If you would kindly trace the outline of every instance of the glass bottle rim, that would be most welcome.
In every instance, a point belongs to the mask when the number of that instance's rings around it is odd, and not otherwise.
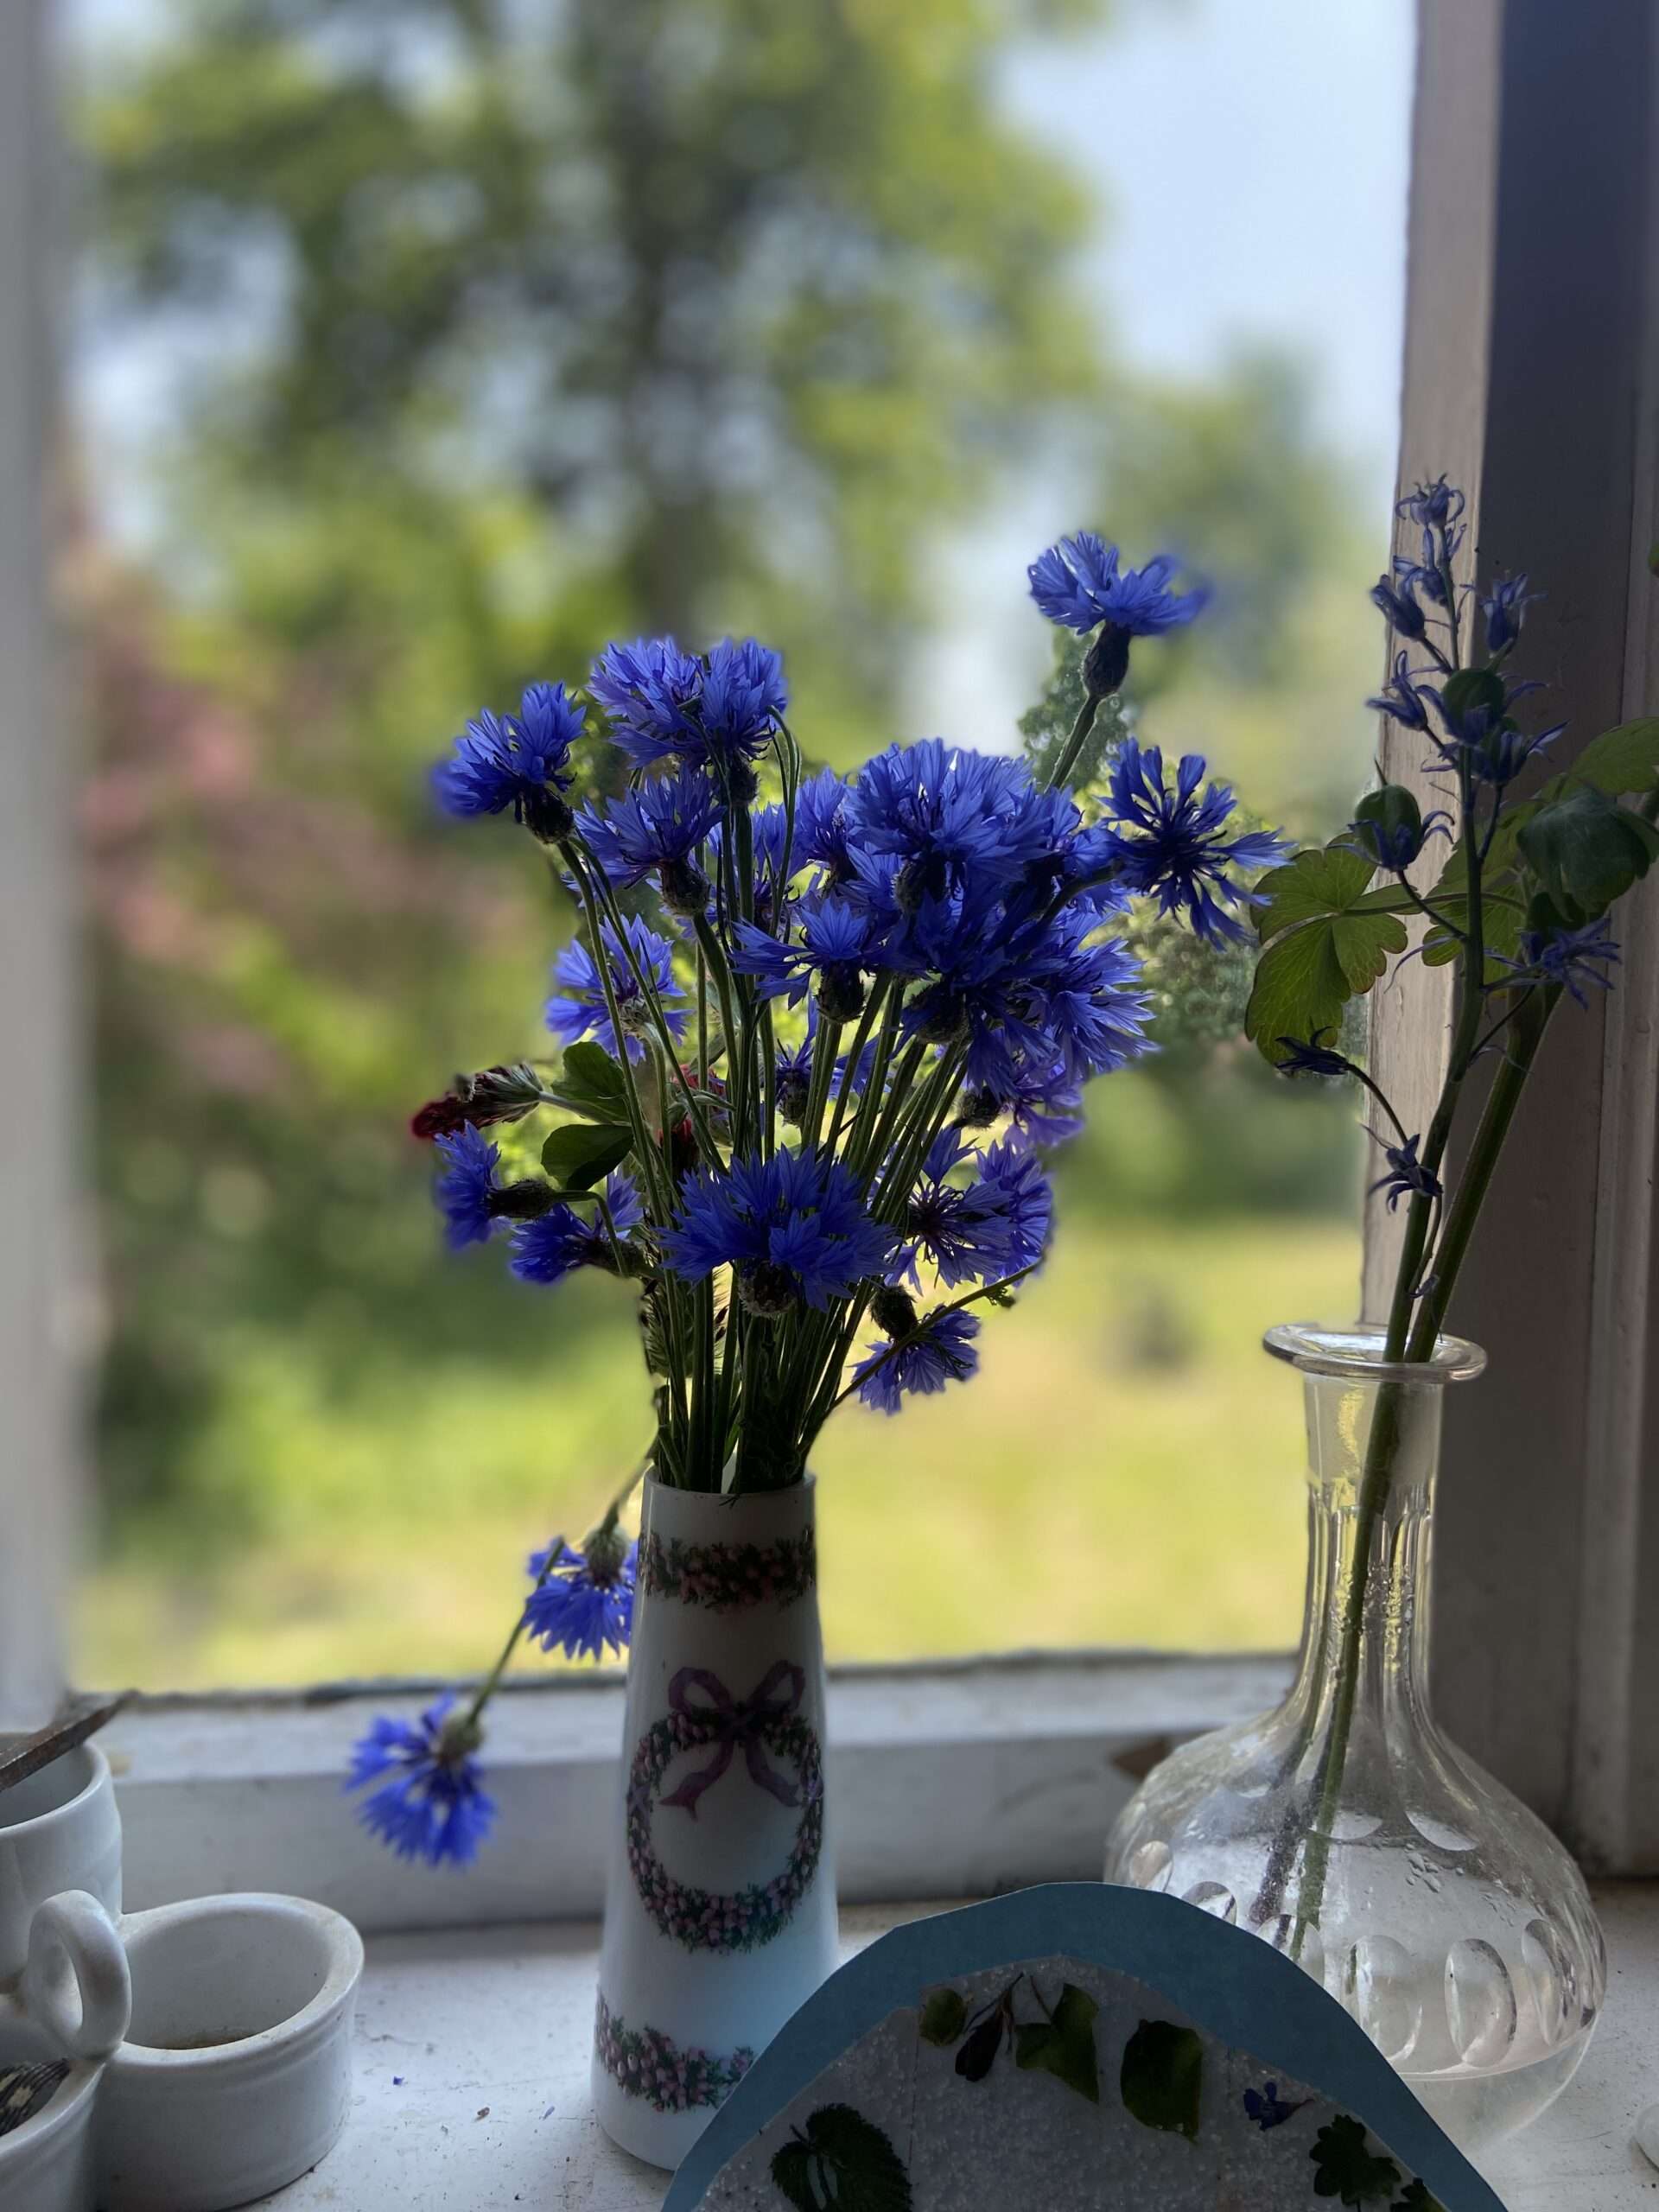
[[[1440,1385],[1478,1377],[1487,1364],[1485,1351],[1471,1342],[1444,1334],[1438,1338],[1433,1357],[1427,1361],[1390,1361],[1384,1357],[1386,1331],[1358,1323],[1343,1328],[1308,1322],[1277,1325],[1265,1332],[1262,1344],[1271,1356],[1287,1362],[1302,1372],[1368,1382],[1392,1380],[1422,1385]]]

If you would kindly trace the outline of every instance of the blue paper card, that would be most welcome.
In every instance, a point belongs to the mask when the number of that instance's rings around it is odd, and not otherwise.
[[[1124,1888],[1077,1883],[1030,1890],[896,1929],[839,1971],[763,2054],[679,2171],[664,2212],[1286,2212],[1326,2203],[1366,2212],[1503,2212],[1499,2201],[1345,2012],[1301,1970],[1259,1939],[1175,1898]]]

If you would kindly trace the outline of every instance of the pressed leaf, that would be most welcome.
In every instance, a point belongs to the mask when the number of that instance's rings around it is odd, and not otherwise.
[[[775,2153],[771,2170],[774,2183],[798,2212],[826,2212],[833,2205],[838,2212],[911,2212],[912,2196],[906,2170],[884,2132],[849,2105],[832,2105],[814,2113],[793,2140]]]
[[[946,1986],[932,1991],[923,2004],[918,2025],[920,2034],[928,2043],[941,2048],[954,2044],[963,2034],[967,2015],[965,2002],[958,1990]]]
[[[607,1123],[595,1126],[572,1124],[553,1130],[543,1144],[541,1155],[543,1166],[558,1185],[575,1189],[589,1189],[621,1164],[632,1147],[632,1134],[628,1128]]]
[[[1125,2048],[1120,2077],[1122,2101],[1132,2117],[1146,2126],[1195,2139],[1198,2132],[1203,2063],[1203,2042],[1196,2031],[1171,2023],[1142,2021]]]
[[[1414,2180],[1408,2186],[1402,2196],[1392,2209],[1392,2212],[1445,2212],[1445,2208],[1432,2196],[1421,2180]]]
[[[1393,2159],[1371,2152],[1364,2126],[1345,2115],[1332,2120],[1319,2131],[1309,2155],[1317,2165],[1313,2194],[1324,2197],[1337,2197],[1344,2207],[1357,2208],[1372,2202],[1390,2202],[1402,2178]]]
[[[1097,2105],[1100,2101],[1099,2074],[1094,2023],[1099,2008],[1096,2001],[1076,1986],[1065,1983],[1050,2020],[1022,2024],[1016,2031],[1016,2064],[1024,2070],[1047,2070],[1067,2087]]]
[[[977,2082],[989,2075],[1008,2026],[1004,2007],[1000,2006],[967,2036],[957,2053],[954,2070],[966,2080]]]

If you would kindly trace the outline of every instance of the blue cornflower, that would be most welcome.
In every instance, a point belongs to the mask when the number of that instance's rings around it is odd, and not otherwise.
[[[639,766],[648,766],[671,757],[727,770],[758,757],[771,741],[788,702],[780,658],[754,640],[723,641],[702,658],[682,652],[671,637],[609,645],[593,668],[588,687],[607,713],[613,741]]]
[[[439,1135],[433,1141],[448,1170],[435,1179],[433,1195],[446,1221],[448,1243],[454,1250],[488,1240],[499,1218],[493,1204],[501,1187],[495,1173],[500,1160],[499,1147],[487,1140],[477,1128],[468,1123],[453,1135]]]
[[[978,1354],[974,1343],[981,1326],[976,1318],[959,1309],[939,1309],[921,1321],[916,1333],[893,1351],[892,1339],[875,1341],[868,1356],[854,1369],[860,1400],[865,1405],[889,1415],[899,1414],[907,1395],[940,1393],[950,1382],[969,1380],[978,1369]]]
[[[1372,588],[1370,595],[1396,635],[1417,641],[1426,634],[1426,618],[1415,597],[1413,581],[1416,573],[1414,564],[1408,564],[1404,576],[1396,582],[1385,574]]]
[[[1510,647],[1520,637],[1526,608],[1542,594],[1528,592],[1528,579],[1525,574],[1496,579],[1479,602],[1485,626],[1486,644],[1489,653],[1495,655]]]
[[[972,876],[998,881],[1014,879],[1044,855],[1050,830],[1047,810],[1033,805],[1030,774],[1023,763],[1005,757],[983,755],[932,739],[908,746],[895,745],[868,762],[841,806],[856,869],[862,855],[899,861],[892,892],[899,911],[914,914],[926,900],[939,901]]]
[[[856,1018],[865,1000],[864,972],[874,971],[880,963],[881,928],[868,909],[833,893],[794,910],[798,934],[779,938],[753,923],[737,921],[731,964],[737,971],[756,977],[762,998],[785,997],[791,1005],[798,1005],[810,983],[816,983],[816,1000],[828,1018],[843,1021]]]
[[[474,1755],[480,1739],[477,1724],[447,1719],[454,1699],[446,1694],[412,1724],[380,1715],[355,1746],[344,1788],[348,1793],[386,1775],[394,1777],[362,1802],[358,1814],[364,1825],[400,1856],[461,1866],[470,1862],[487,1834],[497,1808],[482,1787],[482,1772]]]
[[[1393,674],[1381,695],[1368,699],[1365,705],[1389,716],[1402,728],[1427,732],[1429,726],[1426,700],[1433,695],[1427,687],[1416,684],[1408,668],[1408,656],[1403,651],[1395,657]]]
[[[481,710],[455,742],[454,757],[433,770],[434,794],[445,810],[458,817],[499,814],[511,806],[517,819],[546,839],[566,834],[572,818],[561,793],[572,779],[568,763],[572,745],[582,730],[585,711],[567,700],[563,684],[534,683],[523,693],[518,716]]]
[[[850,881],[855,873],[849,853],[850,828],[844,808],[850,785],[832,770],[827,768],[801,783],[796,795],[793,865],[799,868],[812,864],[824,868],[832,886]]]
[[[1046,549],[1027,569],[1032,595],[1046,619],[1084,635],[1104,623],[1128,637],[1158,635],[1190,622],[1207,602],[1208,592],[1198,588],[1181,594],[1171,588],[1179,564],[1172,556],[1158,555],[1139,570],[1119,569],[1120,550],[1092,532],[1082,531]]]
[[[690,1280],[702,1280],[723,1263],[734,1266],[739,1294],[753,1313],[772,1318],[804,1301],[820,1311],[866,1280],[885,1274],[893,1250],[893,1231],[869,1219],[851,1172],[840,1161],[783,1147],[767,1160],[735,1159],[728,1173],[704,1167],[688,1180],[674,1224],[659,1236],[664,1259],[674,1272]]]
[[[616,1532],[594,1531],[584,1552],[560,1541],[531,1555],[527,1569],[536,1586],[526,1601],[524,1616],[525,1632],[547,1652],[559,1647],[567,1657],[600,1658],[607,1648],[619,1656],[630,1643],[635,1600],[638,1542],[626,1544]]]
[[[974,1181],[964,1185],[950,1179],[970,1161],[968,1141],[958,1131],[946,1130],[931,1147],[906,1208],[902,1230],[908,1242],[895,1267],[919,1286],[918,1262],[925,1257],[946,1288],[970,1280],[995,1281],[1035,1264],[1042,1254],[1052,1220],[1052,1193],[1040,1162],[1027,1145],[1006,1141],[971,1156]]]
[[[570,995],[551,997],[544,1009],[547,1026],[567,1046],[589,1035],[613,1057],[620,1057],[625,1044],[629,1057],[637,1062],[644,1053],[643,1038],[655,1033],[648,999],[635,973],[634,961],[654,988],[659,1004],[685,996],[672,974],[672,947],[637,915],[626,922],[626,940],[635,957],[632,963],[613,925],[604,924],[602,932],[612,988],[625,1037],[619,1041],[611,1020],[601,973],[588,946],[575,939],[556,957],[553,975]],[[666,1011],[666,1026],[676,1039],[683,1034],[689,1017],[683,1011]]]
[[[1287,2122],[1303,2106],[1301,2101],[1289,2101],[1279,2096],[1277,2081],[1268,2081],[1260,2093],[1249,2088],[1244,2089],[1243,2100],[1247,2118],[1265,2133]]]
[[[1258,896],[1229,877],[1227,869],[1263,869],[1281,862],[1289,849],[1275,831],[1243,832],[1230,839],[1222,835],[1235,808],[1231,788],[1212,781],[1200,798],[1197,791],[1207,765],[1200,755],[1183,755],[1174,791],[1166,790],[1161,749],[1141,747],[1133,738],[1124,741],[1112,766],[1109,806],[1125,885],[1138,893],[1157,893],[1160,912],[1183,913],[1194,932],[1212,944],[1245,938],[1247,932],[1223,906],[1250,906],[1262,903]]]
[[[1420,1196],[1438,1198],[1443,1195],[1440,1180],[1418,1160],[1421,1134],[1391,1146],[1374,1130],[1367,1131],[1382,1147],[1389,1171],[1370,1186],[1372,1192],[1386,1189],[1388,1211],[1394,1212],[1402,1199]]]
[[[511,1242],[511,1271],[521,1280],[540,1285],[552,1285],[581,1266],[594,1265],[613,1274],[619,1272],[618,1255],[596,1203],[578,1207],[561,1201],[539,1216],[515,1225]],[[629,1176],[618,1171],[607,1179],[605,1199],[616,1239],[623,1239],[641,1223],[642,1209],[636,1185]]]
[[[1608,989],[1612,979],[1602,970],[1621,961],[1618,944],[1607,931],[1605,922],[1599,920],[1576,930],[1526,931],[1522,937],[1517,960],[1497,956],[1511,972],[1504,978],[1504,988],[1554,986],[1565,988],[1580,1007],[1588,1007],[1586,985]]]
[[[1080,1133],[1084,1126],[1082,1084],[1062,1058],[1046,1068],[1026,1065],[1017,1069],[1011,1083],[1001,1093],[979,1089],[964,1094],[961,1112],[965,1126],[987,1127],[1006,1113],[1015,1128],[1033,1142],[1046,1145],[1059,1143]]]
[[[709,886],[694,856],[699,845],[713,833],[722,812],[720,795],[706,772],[682,763],[674,773],[647,779],[607,805],[602,816],[591,807],[584,808],[576,824],[607,879],[619,887],[630,887],[656,870],[664,906],[672,913],[694,915],[706,911]]]

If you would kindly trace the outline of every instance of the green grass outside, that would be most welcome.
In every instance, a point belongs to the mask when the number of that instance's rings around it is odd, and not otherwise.
[[[1262,1329],[1280,1319],[1351,1316],[1356,1306],[1359,1239],[1349,1224],[1255,1218],[1233,1222],[1065,1221],[1049,1267],[1012,1314],[987,1317],[981,1377],[888,1420],[851,1404],[836,1415],[818,1450],[825,1630],[832,1658],[872,1659],[1068,1643],[1209,1649],[1288,1646],[1298,1627],[1303,1568],[1302,1427],[1296,1379],[1259,1351]],[[625,1471],[646,1429],[645,1393],[626,1292],[594,1276],[563,1292],[598,1304],[569,1361],[538,1360],[537,1332],[557,1325],[555,1302],[528,1295],[522,1365],[402,1373],[343,1396],[251,1334],[210,1450],[225,1484],[260,1497],[263,1526],[241,1554],[183,1569],[165,1540],[130,1545],[87,1578],[79,1622],[79,1678],[156,1688],[284,1683],[353,1675],[475,1671],[494,1655],[518,1594],[523,1555],[558,1528],[578,1537]]]

